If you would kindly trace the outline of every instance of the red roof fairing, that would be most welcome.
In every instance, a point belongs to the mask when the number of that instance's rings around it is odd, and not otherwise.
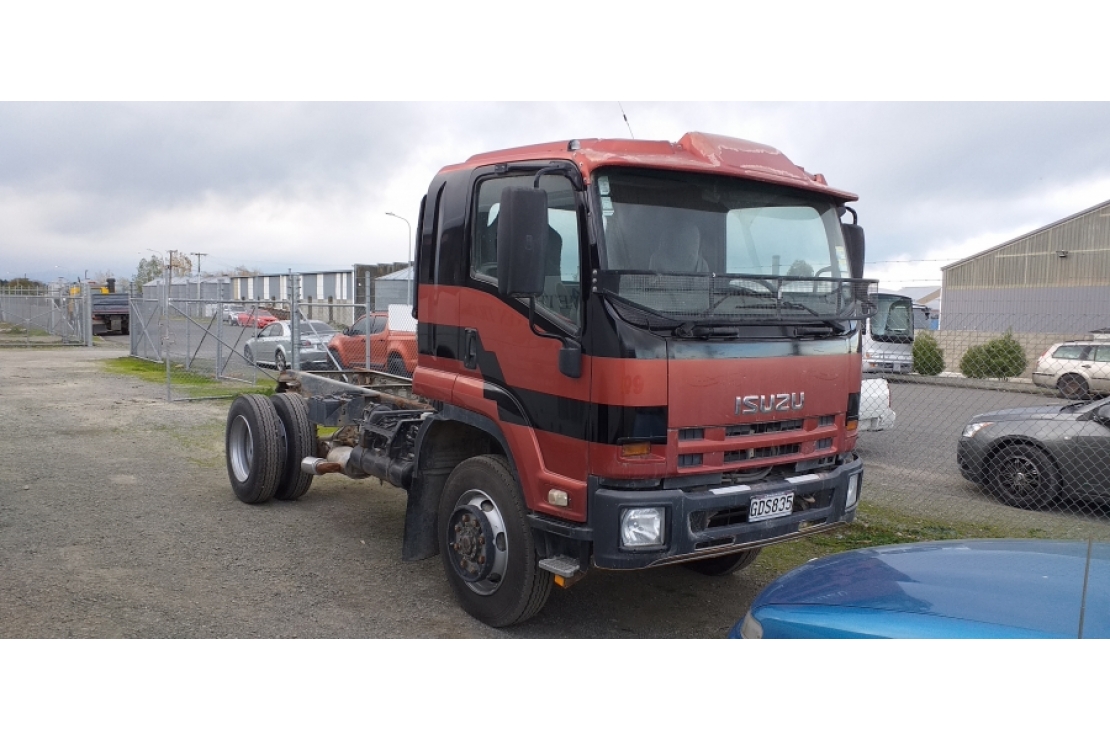
[[[697,132],[686,133],[678,142],[613,139],[577,139],[578,148],[571,151],[568,140],[502,150],[471,156],[465,163],[444,168],[448,171],[516,161],[568,159],[575,162],[586,179],[590,180],[592,171],[602,166],[623,166],[720,174],[803,189],[828,195],[838,201],[856,201],[856,194],[829,187],[823,176],[808,173],[775,148],[741,139]]]

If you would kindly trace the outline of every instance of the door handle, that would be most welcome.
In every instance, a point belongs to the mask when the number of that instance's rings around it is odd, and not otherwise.
[[[464,329],[464,351],[463,353],[464,367],[468,369],[476,369],[478,364],[477,361],[477,331],[474,329]]]

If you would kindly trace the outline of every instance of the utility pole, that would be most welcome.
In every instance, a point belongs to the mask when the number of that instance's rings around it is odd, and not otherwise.
[[[198,279],[197,288],[197,299],[198,301],[202,300],[202,289],[200,277],[201,277],[200,264],[200,258],[207,255],[207,253],[189,253],[197,257],[197,272],[196,274]],[[198,305],[197,309],[198,313],[197,315],[203,315],[199,313],[202,308]]]

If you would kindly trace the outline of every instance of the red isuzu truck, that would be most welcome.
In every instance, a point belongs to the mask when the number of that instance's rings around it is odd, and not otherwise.
[[[689,132],[677,142],[583,139],[480,154],[437,173],[421,205],[415,255],[418,362],[410,380],[372,372],[340,380],[318,374],[285,371],[273,396],[241,395],[229,410],[226,438],[229,477],[236,495],[247,503],[299,498],[317,475],[332,473],[386,480],[408,492],[402,559],[416,560],[439,555],[458,601],[469,614],[494,627],[517,623],[538,614],[555,584],[567,588],[593,568],[624,570],[680,564],[707,575],[722,575],[749,565],[764,546],[827,530],[853,520],[862,481],[862,463],[855,452],[861,389],[860,325],[874,311],[875,284],[862,279],[864,239],[849,203],[857,196],[831,187],[769,146],[716,135]]]

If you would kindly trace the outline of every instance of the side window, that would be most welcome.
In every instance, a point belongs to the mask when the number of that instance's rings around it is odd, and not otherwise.
[[[1100,362],[1110,362],[1110,345],[1102,345],[1095,348],[1094,360]]]
[[[1076,360],[1081,359],[1086,354],[1087,347],[1080,345],[1064,345],[1053,354],[1053,358],[1058,359]]]
[[[580,279],[579,224],[573,187],[568,179],[557,175],[544,175],[539,184],[548,194],[548,246],[545,258],[545,291],[537,300],[537,308],[578,325],[581,302]],[[488,179],[481,181],[478,187],[471,259],[471,276],[482,281],[497,285],[497,218],[501,193],[505,187],[532,187],[535,175],[524,175]]]
[[[364,316],[356,321],[352,326],[349,333],[353,336],[358,336],[366,334],[366,317]]]
[[[369,331],[370,334],[378,334],[385,330],[387,321],[386,316],[374,316],[371,327]]]

